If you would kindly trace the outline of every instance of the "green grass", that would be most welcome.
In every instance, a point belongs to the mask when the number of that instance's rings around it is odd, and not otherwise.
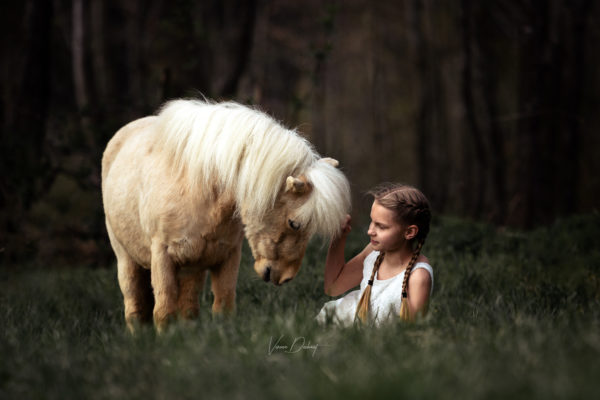
[[[449,218],[436,219],[424,251],[435,268],[435,288],[428,318],[413,325],[391,324],[380,329],[320,327],[312,320],[327,298],[322,291],[322,271],[326,247],[314,242],[308,249],[301,271],[293,282],[278,288],[260,281],[254,274],[248,252],[244,253],[237,290],[237,317],[213,320],[210,314],[211,294],[201,296],[202,312],[197,321],[176,323],[161,337],[147,328],[134,338],[126,332],[122,314],[123,307],[114,268],[91,270],[30,269],[0,277],[0,399],[14,399],[217,398],[362,399],[380,397],[424,399],[595,398],[600,391],[600,251],[595,242],[600,235],[600,216],[590,215],[560,220],[552,226],[527,233],[496,230],[490,226]],[[347,249],[349,256],[362,248],[365,238],[354,232]]]

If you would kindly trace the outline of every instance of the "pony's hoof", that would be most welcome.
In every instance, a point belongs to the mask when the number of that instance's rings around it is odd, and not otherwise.
[[[126,322],[128,331],[133,335],[137,334],[144,326],[148,325],[149,321],[147,317],[140,313],[134,313],[126,317]]]
[[[198,318],[199,314],[199,309],[195,308],[189,308],[191,309],[187,309],[181,310],[179,314],[182,319],[187,320],[193,320]]]
[[[158,333],[161,334],[165,332],[169,326],[173,324],[173,323],[176,319],[176,315],[173,313],[165,316],[154,316],[154,324]]]

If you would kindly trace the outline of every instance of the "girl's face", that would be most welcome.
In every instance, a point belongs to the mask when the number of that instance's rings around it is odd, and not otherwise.
[[[368,234],[371,239],[371,244],[374,250],[390,252],[400,249],[406,242],[405,234],[407,230],[400,224],[396,220],[394,211],[384,207],[376,201],[374,201],[372,207],[370,216],[372,221],[369,227]]]

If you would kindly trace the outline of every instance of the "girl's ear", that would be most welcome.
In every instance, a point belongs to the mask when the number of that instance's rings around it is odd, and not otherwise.
[[[410,225],[406,228],[405,235],[404,233],[405,240],[411,240],[415,238],[417,236],[419,229],[417,225]]]

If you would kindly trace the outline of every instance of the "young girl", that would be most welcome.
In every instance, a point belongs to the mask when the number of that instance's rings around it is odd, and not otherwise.
[[[378,325],[390,318],[397,316],[406,321],[412,321],[417,316],[426,314],[433,285],[433,271],[427,258],[420,253],[429,229],[431,214],[428,200],[417,188],[400,184],[384,184],[369,192],[374,198],[371,210],[371,223],[367,232],[371,240],[361,253],[346,263],[344,257],[344,249],[347,235],[351,231],[349,214],[342,228],[342,235],[331,242],[326,261],[324,291],[331,296],[337,296],[360,284],[360,289],[351,292],[341,298],[326,303],[316,318],[319,323],[324,323],[329,318],[343,326],[351,325],[356,320],[366,323]]]

